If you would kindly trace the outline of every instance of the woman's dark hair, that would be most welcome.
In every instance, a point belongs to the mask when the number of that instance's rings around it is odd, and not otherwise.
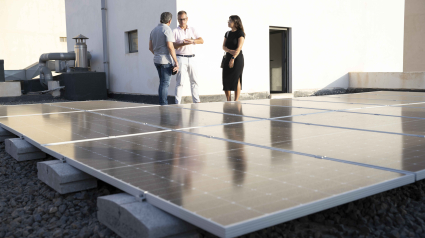
[[[242,30],[242,31],[244,34],[245,36],[245,33],[243,25],[241,20],[239,16],[235,15],[233,15],[229,17],[234,23],[237,30]]]

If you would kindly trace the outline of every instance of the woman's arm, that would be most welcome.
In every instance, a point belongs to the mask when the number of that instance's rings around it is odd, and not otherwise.
[[[242,49],[242,47],[244,43],[245,38],[243,37],[239,37],[238,40],[238,47],[235,51],[234,49],[235,54],[232,53],[234,52],[229,52],[234,55],[232,59],[230,59],[229,64],[229,68],[233,68],[234,64],[234,60],[233,58],[236,58],[239,54]]]
[[[235,54],[233,54],[234,59],[235,58],[239,55],[241,50],[242,50],[242,47],[244,43],[245,38],[243,37],[239,37],[238,40],[238,47],[235,51]]]
[[[226,40],[228,39],[224,38],[223,45],[222,47],[225,52],[229,52],[229,49],[225,46],[226,42]]]

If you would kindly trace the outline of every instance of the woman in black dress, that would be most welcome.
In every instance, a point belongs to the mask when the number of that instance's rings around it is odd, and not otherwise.
[[[244,43],[245,38],[245,34],[241,19],[237,15],[233,15],[229,17],[228,25],[231,29],[231,31],[226,32],[225,37],[223,44],[223,49],[226,53],[226,55],[223,67],[223,89],[226,95],[227,101],[231,101],[231,91],[235,91],[235,101],[238,101],[242,87],[242,76],[244,65],[244,60],[242,52],[242,47]]]

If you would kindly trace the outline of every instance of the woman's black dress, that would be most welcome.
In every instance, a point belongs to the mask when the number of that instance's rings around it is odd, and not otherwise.
[[[222,75],[223,79],[223,91],[236,91],[238,83],[239,77],[242,90],[242,76],[244,65],[244,58],[241,50],[239,54],[235,59],[233,68],[229,68],[229,62],[232,56],[230,53],[226,53],[226,58],[224,62]],[[230,31],[224,35],[227,39],[225,45],[228,49],[235,50],[238,48],[238,41],[239,37],[246,37],[242,30],[238,30],[234,32]]]

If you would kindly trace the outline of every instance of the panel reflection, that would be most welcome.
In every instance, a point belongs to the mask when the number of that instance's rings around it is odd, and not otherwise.
[[[225,115],[217,113],[206,112],[191,110],[187,110],[171,106],[162,106],[160,107],[147,107],[127,109],[102,111],[102,113],[111,116],[154,125],[173,129],[195,127],[212,125],[216,125],[224,123],[239,121],[254,120],[251,118],[247,118],[239,116]]]
[[[281,117],[294,116],[304,114],[323,112],[323,110],[317,109],[298,108],[284,107],[270,107],[262,105],[256,105],[255,102],[259,101],[261,102],[266,100],[253,100],[247,102],[254,102],[253,104],[249,103],[234,102],[214,103],[194,104],[190,104],[176,105],[173,107],[184,108],[194,110],[199,110],[238,115],[257,118],[270,118],[271,113],[269,112],[273,110],[273,117]],[[242,115],[240,112],[243,107],[244,114]],[[289,105],[291,105],[291,100],[286,100],[289,101]],[[280,101],[285,101],[284,99]]]
[[[0,118],[0,123],[23,134],[28,137],[41,144],[62,142],[98,138],[112,136],[124,135],[148,132],[159,131],[160,129],[143,125],[138,123],[134,123],[122,120],[86,112],[76,112],[74,113],[50,114],[31,116]]]
[[[41,114],[48,113],[58,113],[71,112],[76,110],[70,109],[51,106],[47,104],[29,104],[27,105],[14,105],[0,106],[0,117],[20,116],[25,115]]]
[[[226,147],[228,152],[227,156],[228,160],[228,166],[231,171],[233,171],[232,180],[234,186],[238,187],[237,185],[244,182],[245,176],[246,167],[245,154],[245,150],[243,150],[243,145],[235,143],[227,142]],[[222,129],[226,139],[235,140],[239,139],[243,141],[245,136],[244,123],[236,123],[232,129],[228,130]],[[227,103],[223,103],[222,109],[224,113],[232,113],[237,114],[243,116],[244,114],[242,108],[243,105],[239,103],[232,103],[234,104]],[[234,157],[229,153],[233,150],[230,149],[236,145],[238,152]],[[226,120],[223,113],[223,124]]]
[[[425,139],[419,137],[373,132],[308,125],[279,121],[271,121],[249,122],[245,123],[245,137],[234,137],[233,139],[241,142],[259,145],[308,154],[312,156],[322,156],[389,168],[414,172],[417,172],[425,169],[425,158],[421,154],[425,153]],[[218,128],[200,128],[189,130],[192,132],[222,138],[226,138],[224,131],[230,130],[231,131],[236,130],[236,135],[240,129],[232,125],[225,125]],[[404,124],[396,123],[387,127],[396,129],[397,127],[402,128]]]
[[[165,132],[156,134],[70,144],[50,146],[48,148],[61,154],[107,174],[118,181],[130,184],[178,206],[225,226],[261,216],[269,213],[297,207],[304,204],[336,196],[340,194],[401,177],[401,174],[341,163],[307,157],[286,153],[178,132]],[[231,139],[243,138],[247,135],[235,137],[235,133],[221,131]],[[238,125],[235,131],[239,134],[244,128]]]

